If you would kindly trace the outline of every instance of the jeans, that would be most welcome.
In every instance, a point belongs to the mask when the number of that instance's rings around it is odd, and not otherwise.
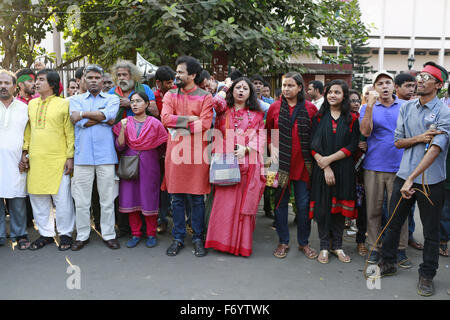
[[[159,220],[158,224],[166,224],[168,223],[168,219],[167,217],[170,204],[170,196],[167,191],[160,191],[160,205],[158,219]]]
[[[308,244],[311,228],[311,222],[309,218],[309,192],[307,188],[307,183],[299,180],[300,181],[291,181],[291,183],[294,187],[294,191],[295,203],[298,209],[297,220],[297,240],[299,245],[304,246]],[[279,239],[279,244],[288,244],[290,239],[288,221],[288,205],[290,197],[290,185],[284,192],[283,197],[275,214],[276,229]],[[275,203],[278,203],[282,192],[281,188],[277,188],[275,192]]]
[[[367,217],[366,204],[366,200],[364,196],[362,202],[361,206],[357,206],[358,216],[356,220],[357,233],[356,234],[356,243],[365,243],[366,238],[367,226]]]
[[[430,190],[430,198],[434,205],[431,205],[422,193],[416,191],[410,199],[402,198],[393,219],[387,228],[385,238],[383,239],[382,252],[382,256],[383,260],[389,263],[397,263],[397,252],[400,236],[400,230],[408,217],[416,201],[417,201],[423,228],[424,239],[423,262],[419,267],[419,274],[424,277],[429,278],[433,278],[438,268],[439,250],[439,236],[440,218],[443,206],[444,198],[444,184],[443,182],[429,186]],[[401,196],[400,190],[406,180],[396,177],[390,204],[390,213],[391,215]],[[413,188],[422,189],[422,185],[418,184],[413,184]]]
[[[446,189],[445,192],[445,199],[442,212],[440,224],[440,241],[443,242],[448,242],[450,239],[450,189]]]
[[[179,241],[183,243],[186,235],[186,220],[185,216],[186,210],[187,196],[190,196],[192,200],[191,221],[191,225],[194,232],[192,239],[193,242],[199,241],[203,239],[204,220],[205,210],[204,195],[173,194],[172,195],[173,227],[172,234],[175,240]]]
[[[15,198],[11,199],[8,199],[8,204],[10,216],[10,236],[11,240],[15,241],[15,238],[22,236],[27,235],[26,227],[27,223],[27,214],[25,198]],[[0,197],[0,238],[6,238],[6,218],[5,220],[6,213],[4,199]]]

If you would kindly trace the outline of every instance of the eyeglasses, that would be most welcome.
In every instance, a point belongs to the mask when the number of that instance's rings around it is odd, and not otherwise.
[[[416,81],[421,81],[425,82],[431,79],[437,80],[436,78],[426,73],[424,74],[420,74],[416,76]]]
[[[350,103],[361,103],[361,100],[359,99],[350,99]]]

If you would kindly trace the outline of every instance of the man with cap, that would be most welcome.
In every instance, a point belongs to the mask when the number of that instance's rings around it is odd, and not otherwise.
[[[423,262],[419,267],[419,280],[417,288],[418,295],[429,296],[434,293],[433,279],[438,268],[440,219],[445,195],[444,183],[446,178],[446,171],[445,164],[449,145],[450,123],[450,109],[439,100],[437,95],[448,78],[448,73],[444,68],[432,62],[427,62],[422,70],[416,78],[418,99],[406,102],[400,109],[395,134],[395,146],[400,149],[404,149],[400,167],[395,178],[390,206],[390,213],[394,215],[392,220],[388,226],[383,242],[381,254],[382,260],[379,265],[381,276],[393,275],[396,271],[396,249],[399,242],[400,231],[408,216],[412,206],[417,201],[419,208],[424,238]],[[428,187],[422,186],[424,180]]]
[[[368,258],[368,262],[374,264],[378,263],[380,256],[381,243],[376,241],[382,229],[383,207],[383,201],[386,192],[388,204],[389,204],[396,173],[399,168],[403,150],[395,148],[394,141],[394,134],[401,105],[406,101],[398,99],[393,93],[394,89],[394,77],[386,71],[380,71],[373,76],[373,86],[375,90],[370,91],[367,104],[363,105],[360,112],[360,129],[362,134],[367,137],[368,148],[363,166],[364,170],[364,183],[367,207],[367,239],[371,254]],[[397,260],[400,266],[409,269],[412,265],[406,255],[406,248],[408,244],[408,227],[407,222],[402,228]]]

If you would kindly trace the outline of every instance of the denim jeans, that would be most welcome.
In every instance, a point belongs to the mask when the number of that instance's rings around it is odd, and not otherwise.
[[[295,203],[298,209],[297,220],[297,240],[299,245],[303,246],[308,244],[311,228],[311,222],[309,218],[309,192],[307,188],[307,183],[299,180],[300,181],[291,181],[291,183],[294,187],[294,191]],[[288,205],[290,197],[290,185],[284,192],[283,197],[279,205],[278,209],[276,209],[275,216],[276,229],[279,239],[279,244],[288,244],[290,238],[288,220]],[[281,188],[277,188],[275,192],[275,204],[278,204],[281,194]]]
[[[445,192],[445,199],[441,217],[440,226],[440,241],[443,242],[448,242],[450,239],[450,189],[446,189]]]
[[[11,199],[7,199],[10,216],[10,237],[14,242],[16,237],[27,235],[26,227],[27,223],[27,214],[25,198],[15,198]],[[3,198],[0,198],[0,238],[6,238],[6,218],[5,220],[6,212]]]
[[[158,217],[158,224],[166,224],[168,223],[168,219],[167,217],[170,204],[170,196],[167,191],[160,191],[160,205]]]
[[[419,275],[429,278],[434,277],[438,268],[439,250],[439,236],[440,218],[443,206],[444,198],[444,184],[442,182],[433,185],[429,185],[430,191],[430,198],[434,205],[431,205],[422,193],[416,191],[410,199],[402,198],[394,217],[387,228],[385,238],[383,239],[382,252],[382,257],[384,261],[391,263],[397,263],[397,250],[402,226],[408,217],[416,201],[417,201],[423,228],[424,241],[423,262],[419,267]],[[394,184],[390,205],[391,215],[401,196],[400,190],[406,180],[396,177]],[[413,184],[413,188],[422,189],[422,185],[417,184]]]
[[[204,220],[205,210],[204,195],[173,194],[172,195],[172,200],[173,222],[173,228],[172,232],[174,239],[183,243],[186,235],[186,220],[185,216],[186,210],[187,196],[190,196],[192,200],[191,223],[192,228],[194,232],[192,239],[193,242],[195,242],[203,239]]]

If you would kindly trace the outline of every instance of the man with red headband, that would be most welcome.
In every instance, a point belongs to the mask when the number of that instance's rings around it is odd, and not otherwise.
[[[449,145],[450,123],[450,109],[438,99],[437,94],[441,89],[448,78],[448,72],[442,67],[432,62],[427,62],[422,70],[416,78],[418,99],[406,102],[400,109],[395,132],[395,146],[400,149],[404,149],[400,167],[395,179],[389,209],[390,215],[394,215],[387,228],[382,247],[382,260],[379,265],[381,276],[387,276],[396,273],[396,254],[399,241],[401,228],[408,216],[412,206],[417,201],[423,226],[424,243],[423,262],[419,267],[419,280],[417,288],[418,295],[431,296],[434,292],[433,279],[438,268],[440,220],[441,213],[445,196],[444,183],[446,176],[445,164]],[[423,187],[424,182],[427,186]]]
[[[35,72],[30,69],[26,68],[20,70],[16,72],[17,82],[17,86],[19,91],[16,99],[28,105],[29,101],[40,96],[37,94],[35,94],[36,87],[35,86]]]

